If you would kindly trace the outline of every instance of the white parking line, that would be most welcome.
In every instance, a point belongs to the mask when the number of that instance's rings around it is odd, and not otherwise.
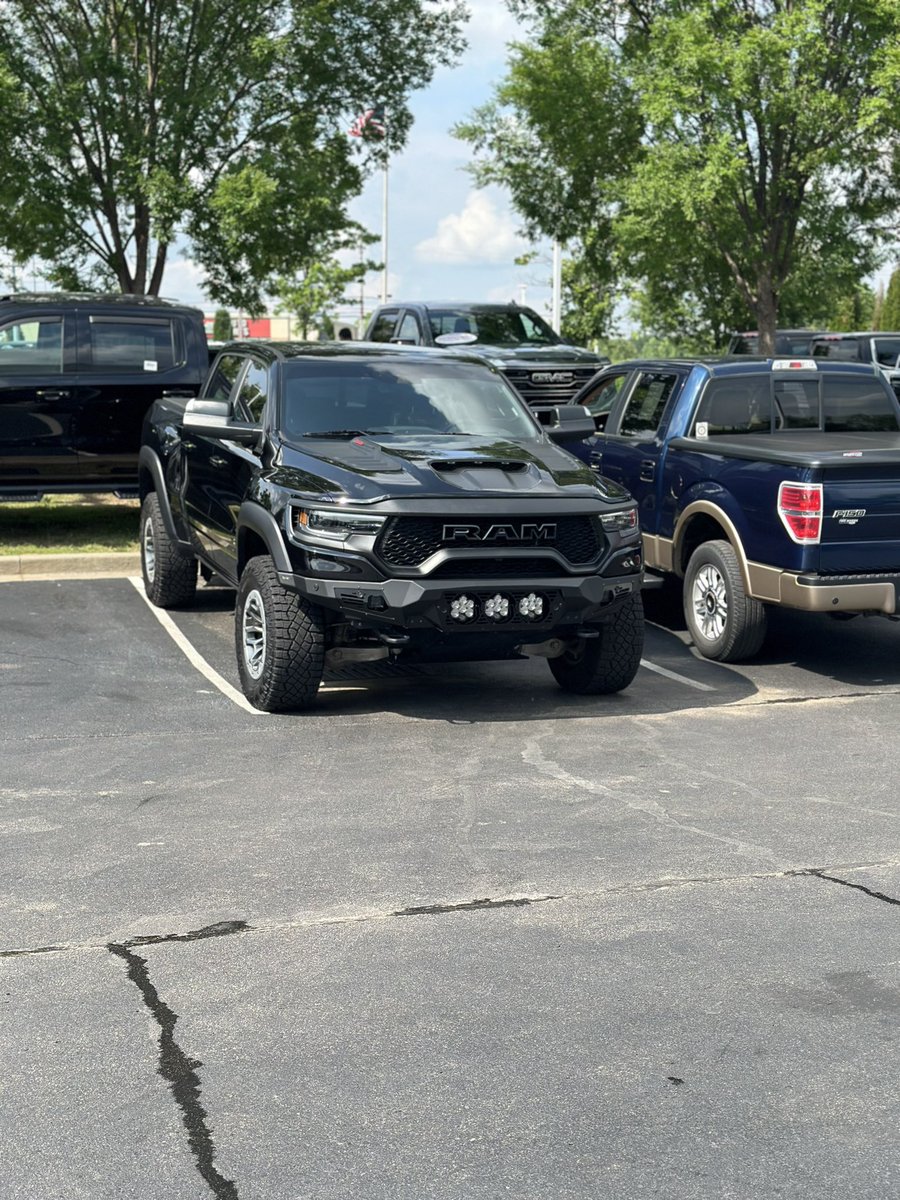
[[[650,671],[661,675],[699,690],[708,692],[717,690],[713,687],[694,680],[653,663],[645,659],[640,659],[640,665]]]
[[[135,588],[150,610],[193,666],[224,695],[243,710],[252,714],[262,716],[267,714],[256,708],[234,687],[208,664],[181,631],[166,611],[155,606],[147,599],[141,577],[129,577],[129,581]]]

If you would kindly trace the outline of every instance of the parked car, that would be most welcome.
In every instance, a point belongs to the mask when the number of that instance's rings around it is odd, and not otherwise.
[[[0,297],[0,499],[39,499],[45,492],[112,492],[137,495],[137,463],[143,417],[150,405],[168,389],[197,392],[209,368],[202,314],[196,309],[151,297],[69,294],[11,294]]]
[[[775,329],[775,353],[781,355],[801,355],[810,353],[811,340],[823,331],[804,328],[800,329]],[[759,335],[756,330],[732,334],[727,353],[731,355],[759,355]]]
[[[489,359],[529,403],[557,404],[567,402],[609,358],[567,343],[533,310],[516,304],[413,302],[399,302],[377,308],[371,317],[364,334],[364,340],[402,345],[474,349]]]
[[[810,350],[814,357],[825,357],[839,361],[872,363],[881,369],[894,391],[900,394],[900,332],[868,332],[819,334],[811,342]]]
[[[900,581],[900,405],[881,373],[873,367],[824,359],[637,360],[607,367],[573,401],[591,410],[597,432],[575,451],[598,471],[632,493],[638,503],[647,569],[682,581],[685,618],[698,651],[708,658],[731,662],[752,657],[763,643],[769,604],[843,616],[865,612],[897,616]]]
[[[641,549],[635,506],[625,490],[602,479],[558,445],[575,443],[593,430],[588,413],[570,406],[557,409],[555,423],[546,431],[501,374],[483,363],[432,352],[341,342],[326,344],[236,343],[223,348],[198,399],[167,397],[156,402],[146,418],[141,453],[141,540],[144,582],[149,600],[163,608],[192,602],[199,564],[207,578],[214,572],[237,588],[235,634],[239,675],[251,703],[267,711],[302,708],[313,702],[325,667],[398,656],[424,662],[544,656],[562,689],[583,694],[619,691],[630,683],[639,666],[643,636]]]

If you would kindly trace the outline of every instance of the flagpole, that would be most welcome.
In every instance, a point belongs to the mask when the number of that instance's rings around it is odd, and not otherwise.
[[[388,158],[385,157],[383,176],[383,202],[382,225],[382,258],[383,262],[381,284],[381,302],[386,303],[388,299]]]

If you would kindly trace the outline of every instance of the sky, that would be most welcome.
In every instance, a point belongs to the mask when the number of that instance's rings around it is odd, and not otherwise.
[[[548,314],[550,301],[550,246],[537,248],[545,253],[527,268],[517,267],[513,259],[531,247],[518,233],[518,222],[504,190],[497,188],[476,189],[464,167],[472,160],[471,146],[452,137],[450,128],[487,100],[505,72],[507,43],[522,35],[502,0],[467,0],[471,15],[466,28],[468,47],[455,68],[438,70],[430,86],[412,95],[410,104],[415,121],[405,149],[390,160],[388,176],[388,290],[391,298],[521,302]],[[167,268],[163,290],[166,296],[211,309],[202,292],[202,272],[186,259],[176,257]],[[367,253],[380,260],[383,182],[379,171],[351,206],[350,215],[379,237]],[[380,301],[380,273],[366,277],[365,305],[368,312]],[[349,316],[353,310],[343,308],[341,316]]]

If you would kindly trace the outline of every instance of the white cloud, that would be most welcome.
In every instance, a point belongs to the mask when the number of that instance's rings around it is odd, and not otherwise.
[[[416,258],[425,263],[467,264],[508,262],[526,248],[526,242],[517,234],[511,213],[507,210],[499,210],[491,197],[482,191],[470,191],[460,212],[449,214],[439,220],[436,234],[419,242],[415,248]]]
[[[469,61],[484,63],[505,61],[507,42],[523,39],[523,28],[500,0],[468,0],[470,18],[465,28],[465,34],[468,45],[466,57]]]

